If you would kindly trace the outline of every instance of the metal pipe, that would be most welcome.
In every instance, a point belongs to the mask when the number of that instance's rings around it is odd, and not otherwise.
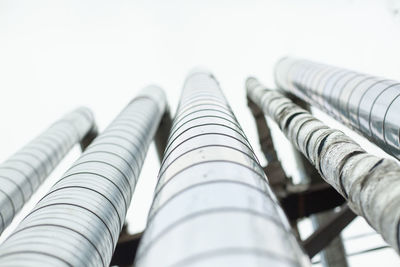
[[[327,267],[348,267],[345,248],[339,230],[339,234],[334,234],[335,238],[327,241],[327,245],[320,253],[321,260],[322,266]],[[315,168],[309,161],[297,148],[293,146],[293,151],[297,160],[298,168],[302,175],[304,182],[307,182],[311,184],[318,184],[325,183],[318,172]],[[314,214],[310,216],[310,217],[314,230],[317,231],[333,218],[338,215],[332,210]],[[302,100],[295,96],[291,96],[291,100],[302,108],[312,113],[310,109],[310,105]],[[305,247],[305,248],[307,252],[307,247]]]
[[[277,90],[268,90],[253,78],[249,78],[246,83],[248,96],[262,108],[265,114],[271,117],[279,126],[288,138],[310,161],[316,168],[324,179],[348,200],[348,204],[355,213],[364,217],[371,226],[399,253],[400,244],[400,195],[400,167],[397,161],[377,157],[366,152],[356,143],[342,132],[328,127],[318,120],[307,111],[299,107]]]
[[[0,266],[108,266],[117,242],[146,153],[165,108],[165,97],[163,91],[156,87],[148,87],[125,108],[101,135],[97,137],[81,156],[63,176],[39,202],[4,243],[0,247]]]
[[[315,105],[319,108],[363,135],[376,144],[388,153],[400,160],[400,115],[400,83],[395,81],[381,78],[344,69],[334,67],[305,60],[290,58],[284,58],[277,63],[275,70],[275,79],[279,88],[294,94],[310,104]]]
[[[197,72],[191,74],[186,80],[166,148],[152,207],[149,214],[148,224],[138,249],[135,262],[136,267],[159,266],[169,267],[228,266],[309,266],[309,259],[301,250],[292,232],[285,216],[269,186],[262,168],[259,164],[249,143],[217,83],[211,74],[204,72]]]
[[[82,107],[68,114],[53,124],[45,131],[17,152],[4,162],[0,164],[0,234],[9,225],[14,217],[21,209],[40,185],[74,145],[83,139],[86,135],[94,126],[94,119],[90,110]]]

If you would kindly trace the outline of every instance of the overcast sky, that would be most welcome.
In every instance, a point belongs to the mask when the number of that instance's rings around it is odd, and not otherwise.
[[[261,160],[254,122],[246,105],[244,82],[249,75],[254,75],[270,87],[274,86],[272,73],[275,62],[284,55],[291,55],[306,58],[394,79],[400,80],[400,19],[396,15],[396,6],[400,8],[399,1],[367,0],[339,0],[335,1],[317,0],[282,0],[272,1],[262,0],[161,0],[155,1],[133,0],[88,0],[42,1],[0,0],[0,162],[5,159],[62,115],[80,105],[93,109],[100,131],[104,128],[142,87],[151,83],[157,84],[166,90],[171,109],[175,111],[185,76],[193,67],[202,66],[212,71],[219,81],[233,109]],[[149,152],[128,216],[131,231],[141,231],[144,227],[159,166],[154,147]],[[398,266],[400,259],[390,248],[378,252],[352,257],[350,261],[354,266]],[[79,155],[79,149],[75,148],[60,165],[15,221],[24,216],[39,198]],[[349,242],[348,251],[353,252],[384,244],[378,235]],[[359,219],[345,231],[345,237],[372,231],[363,220]],[[286,155],[285,162],[290,174],[299,177],[292,162]],[[2,239],[15,227],[15,223],[3,234]],[[287,152],[287,146],[282,147],[281,154]],[[373,153],[382,153],[372,148]]]

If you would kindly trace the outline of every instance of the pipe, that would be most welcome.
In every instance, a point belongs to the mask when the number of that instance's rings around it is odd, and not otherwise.
[[[285,216],[269,186],[262,168],[258,162],[250,145],[214,77],[207,72],[197,72],[190,75],[186,80],[174,121],[171,130],[160,171],[153,204],[149,214],[148,224],[141,241],[136,255],[135,266],[139,267],[156,266],[171,267],[228,266],[309,266],[309,261],[298,245]]]
[[[335,234],[336,237],[332,240],[329,240],[328,245],[324,247],[324,249],[320,251],[321,262],[323,267],[347,267],[349,266],[347,261],[345,248],[340,233],[339,235]],[[297,164],[302,177],[303,181],[313,185],[325,183],[321,177],[319,173],[315,168],[303,154],[292,144],[294,154],[297,160]],[[314,230],[317,231],[327,223],[331,221],[331,219],[337,216],[337,213],[333,210],[326,211],[311,215],[310,217]],[[310,109],[310,105],[297,97],[292,97],[291,100],[300,107],[308,111],[312,114]],[[307,247],[304,247],[308,253]],[[307,254],[310,256],[310,253]],[[354,214],[353,212],[350,213]]]
[[[265,114],[274,120],[292,143],[300,150],[317,169],[323,178],[348,200],[348,204],[355,213],[364,217],[369,224],[399,253],[400,241],[399,231],[400,227],[400,190],[400,167],[397,161],[377,157],[366,152],[354,141],[340,131],[330,128],[318,120],[307,111],[298,106],[278,91],[265,89],[255,78],[249,78],[246,83],[248,96],[262,108]]]
[[[381,78],[348,70],[304,60],[292,58],[283,58],[277,64],[275,68],[275,78],[277,86],[286,91],[294,94],[305,101],[316,106],[346,125],[357,131],[384,150],[398,159],[400,159],[400,115],[400,83],[395,81]]]
[[[17,152],[4,162],[0,164],[0,234],[9,225],[14,217],[37,189],[74,145],[83,139],[94,126],[94,119],[90,110],[82,107],[75,110],[54,123],[45,131]]]
[[[156,130],[166,105],[163,91],[156,87],[148,87],[125,108],[100,136],[98,136],[73,165],[39,202],[4,243],[0,247],[0,266],[109,266],[113,252],[115,248],[147,150]]]

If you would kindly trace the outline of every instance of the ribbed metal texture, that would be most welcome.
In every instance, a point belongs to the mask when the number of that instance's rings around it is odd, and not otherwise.
[[[15,215],[29,199],[39,186],[57,165],[71,148],[85,136],[94,125],[94,120],[91,111],[86,108],[80,108],[68,114],[58,121],[0,165],[0,234],[10,224]]]
[[[209,267],[260,266],[308,266],[308,260],[303,254],[290,230],[287,220],[270,189],[262,168],[257,161],[252,149],[216,81],[210,73],[192,73],[186,81],[171,131],[161,168],[153,204],[149,215],[148,224],[136,255],[136,267],[191,267],[205,266]]]
[[[165,97],[161,89],[154,87],[149,87],[129,104],[108,127],[85,151],[82,155],[64,175],[39,202],[33,210],[20,224],[16,230],[0,247],[0,266],[108,266],[118,238],[148,147],[156,130],[165,106]]]
[[[390,154],[400,160],[400,83],[395,81],[372,76],[348,70],[316,63],[309,61],[290,58],[283,58],[276,66],[276,82],[278,87],[290,92],[326,112],[338,120],[356,130]]]
[[[249,78],[247,84],[248,96],[263,109],[264,113],[272,118],[291,141],[310,161],[320,173],[322,177],[348,200],[348,204],[356,214],[363,216],[372,227],[383,236],[385,240],[399,252],[400,242],[400,178],[400,167],[397,161],[377,157],[365,152],[360,146],[340,131],[328,127],[318,120],[307,111],[298,106],[278,91],[265,89],[255,78]]]

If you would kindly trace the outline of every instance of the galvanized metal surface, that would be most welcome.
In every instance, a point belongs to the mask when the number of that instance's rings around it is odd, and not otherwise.
[[[156,130],[165,107],[165,95],[158,87],[149,87],[129,104],[108,127],[85,151],[82,155],[63,176],[39,202],[30,214],[22,221],[18,227],[0,247],[0,266],[108,266],[124,222],[125,217],[147,150]]]
[[[397,161],[377,157],[365,152],[360,146],[340,131],[328,127],[314,117],[310,113],[296,105],[278,91],[265,89],[255,78],[249,78],[247,82],[248,96],[264,110],[265,114],[275,120],[286,135],[295,145],[316,167],[322,177],[348,200],[348,204],[356,214],[363,216],[372,227],[383,236],[386,241],[399,252],[400,240],[399,231],[400,223],[400,167]]]
[[[263,170],[259,164],[247,139],[213,76],[204,72],[190,74],[186,81],[178,109],[172,127],[160,172],[153,204],[149,216],[148,225],[143,236],[136,255],[136,267],[154,266],[173,267],[183,266],[188,267],[205,266],[209,267],[238,266],[309,266],[309,260],[301,250],[280,207],[267,182]]]
[[[340,233],[343,228],[337,227],[335,232],[330,229],[329,230],[335,238],[332,240],[326,235],[316,236],[317,241],[315,246],[320,251],[321,262],[323,267],[347,267],[349,266],[347,261],[345,248]],[[299,171],[302,175],[302,179],[306,182],[316,185],[321,185],[321,183],[325,183],[323,179],[316,169],[303,154],[292,145],[294,149],[293,152],[297,161]],[[311,215],[310,218],[314,229],[314,233],[316,233],[333,217],[337,216],[333,210]],[[291,99],[293,102],[311,113],[309,102],[308,104],[301,99],[292,95]],[[326,204],[333,201],[328,198],[328,194],[325,194],[323,199],[313,204]],[[325,241],[327,245],[321,252],[319,249],[323,246],[319,246]],[[309,249],[303,243],[304,248],[310,256]],[[331,190],[334,190],[337,195],[339,195],[335,189],[330,186]]]
[[[53,124],[45,131],[21,149],[0,165],[0,234],[10,224],[15,215],[29,199],[36,190],[72,147],[81,140],[94,126],[94,119],[90,110],[82,107],[68,114]]]
[[[384,150],[398,159],[400,158],[400,83],[395,81],[334,67],[305,60],[301,60],[292,58],[283,58],[276,66],[275,78],[278,87],[296,95],[297,96],[326,112],[335,118],[361,133]]]

